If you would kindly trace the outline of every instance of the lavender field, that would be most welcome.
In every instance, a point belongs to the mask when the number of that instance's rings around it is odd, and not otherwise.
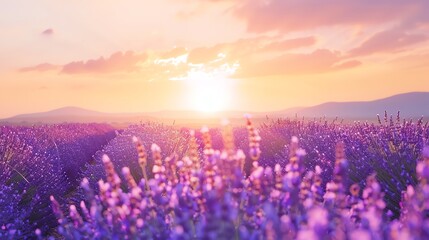
[[[0,239],[34,238],[85,239],[429,239],[429,169],[428,124],[420,120],[407,120],[387,115],[377,123],[358,122],[346,124],[336,120],[307,120],[299,118],[270,120],[256,126],[249,119],[240,127],[233,127],[225,123],[218,128],[195,130],[150,122],[131,125],[123,131],[118,131],[106,124],[66,124],[31,127],[1,127],[0,148],[1,166]]]
[[[0,3],[0,239],[188,240],[429,240],[429,0],[159,0],[34,1],[14,0]]]

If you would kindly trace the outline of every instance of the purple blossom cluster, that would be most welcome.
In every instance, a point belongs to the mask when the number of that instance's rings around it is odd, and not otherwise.
[[[267,166],[272,166],[276,163],[286,164],[287,162],[291,136],[296,136],[301,142],[301,147],[307,150],[307,155],[304,162],[305,169],[314,169],[318,165],[324,170],[321,176],[324,182],[323,186],[330,181],[334,172],[335,147],[338,142],[343,142],[345,146],[345,153],[348,160],[347,177],[344,183],[347,190],[353,183],[358,183],[359,187],[363,188],[367,177],[374,172],[385,194],[384,199],[387,205],[386,209],[391,211],[392,218],[398,218],[400,213],[400,205],[402,193],[410,185],[414,186],[417,184],[416,161],[420,156],[424,146],[428,144],[429,132],[428,124],[422,121],[404,120],[397,115],[396,119],[385,114],[385,120],[378,123],[358,122],[344,124],[337,120],[330,121],[323,119],[312,120],[294,119],[284,119],[262,124],[260,131],[262,137],[261,148],[262,152],[260,160],[261,164]]]
[[[69,195],[73,195],[79,185],[80,179],[78,175],[79,171],[91,159],[93,154],[115,136],[114,130],[111,126],[103,124],[61,124],[57,125],[47,125],[27,127],[21,126],[0,126],[0,239],[10,239],[35,237],[36,229],[38,233],[49,234],[57,225],[49,203],[49,196],[53,194],[61,196],[57,199],[62,203],[66,202]],[[73,174],[68,173],[73,168]]]
[[[51,195],[52,208],[59,222],[58,233],[68,239],[270,239],[429,239],[429,147],[424,148],[421,140],[428,130],[420,124],[388,124],[384,125],[356,124],[342,129],[341,125],[311,122],[301,128],[296,136],[291,137],[284,158],[271,164],[263,165],[263,131],[273,127],[281,129],[286,125],[301,125],[300,121],[279,122],[270,126],[266,125],[259,132],[248,119],[247,132],[248,145],[246,151],[240,150],[231,127],[226,125],[221,131],[223,146],[221,150],[216,149],[210,130],[203,127],[198,140],[194,131],[189,131],[180,158],[175,147],[162,154],[160,145],[152,144],[150,148],[145,145],[146,139],[139,136],[127,136],[127,130],[121,136],[129,138],[129,146],[133,140],[135,167],[117,170],[115,162],[107,154],[101,157],[105,173],[98,183],[95,191],[87,177],[80,183],[86,198],[78,204],[69,205],[63,213],[60,203]],[[376,168],[362,179],[353,177],[351,169],[356,170],[357,162],[350,161],[348,149],[353,148],[366,149],[368,136],[376,138],[370,134],[389,137],[398,132],[386,145],[381,145],[358,156],[376,156],[382,151],[388,160],[389,154],[404,154],[414,139],[420,142],[413,145],[413,151],[419,151],[418,156],[406,155],[408,163],[414,162],[414,170],[400,169],[395,178],[408,177],[414,178],[401,193],[399,204],[400,216],[394,220],[387,208],[386,195],[391,194],[381,182],[389,184],[381,175],[391,173],[378,172]],[[334,162],[329,168],[329,162],[324,163],[321,158],[329,159],[317,148],[305,148],[303,135],[311,130],[316,138],[334,141],[332,149]],[[401,146],[395,145],[398,138],[410,138]],[[250,165],[249,172],[244,168],[247,161]],[[400,175],[403,170],[409,175]],[[316,152],[314,160],[310,154]],[[182,136],[180,131],[174,133]],[[338,137],[326,136],[331,134]]]

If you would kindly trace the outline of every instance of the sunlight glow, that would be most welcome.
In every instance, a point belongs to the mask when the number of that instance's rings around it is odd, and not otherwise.
[[[155,64],[160,65],[166,65],[170,64],[176,66],[180,65],[178,64],[186,63],[188,58],[188,55],[190,54],[184,54],[177,57],[175,57],[164,59],[156,59],[154,62]]]
[[[156,64],[173,64],[177,66],[182,63],[185,63],[187,67],[187,71],[184,75],[171,77],[168,80],[175,81],[183,81],[187,83],[188,106],[194,110],[211,113],[226,110],[231,99],[232,95],[232,79],[230,78],[236,71],[240,65],[238,63],[229,63],[225,61],[226,57],[225,53],[219,53],[216,59],[210,62],[203,64],[202,63],[198,64],[187,62],[188,55],[183,55],[176,58],[156,60]]]
[[[230,85],[228,79],[201,78],[198,80],[192,80],[192,85],[190,91],[190,97],[191,103],[193,108],[199,111],[206,112],[217,112],[223,110],[228,107],[228,103],[231,99],[231,90]],[[205,74],[201,74],[202,77]]]
[[[233,89],[232,79],[228,77],[234,74],[239,65],[237,64],[224,64],[215,68],[207,69],[204,65],[194,66],[188,72],[185,80],[188,82],[189,90],[188,89],[190,105],[193,109],[204,112],[212,112],[210,113],[221,111],[227,109],[229,104],[232,99]]]

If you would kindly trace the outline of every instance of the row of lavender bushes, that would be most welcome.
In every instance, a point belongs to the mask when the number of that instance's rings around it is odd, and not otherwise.
[[[387,118],[379,124],[358,123],[347,125],[324,121],[281,120],[262,125],[258,132],[248,120],[246,137],[241,129],[232,130],[229,126],[214,132],[204,128],[198,138],[193,131],[167,129],[165,137],[160,129],[169,127],[156,125],[143,125],[131,127],[104,149],[108,155],[103,155],[101,161],[87,169],[88,177],[83,179],[81,185],[85,195],[85,200],[64,209],[52,195],[51,202],[59,223],[58,233],[67,239],[91,238],[98,239],[277,239],[429,239],[429,148],[424,147],[429,130],[423,122],[395,121]],[[148,133],[152,137],[156,135],[167,151],[163,159],[160,147],[154,143],[150,147],[152,154],[148,156],[145,145],[152,140],[138,135]],[[130,142],[134,133],[137,152]],[[100,173],[100,163],[106,173]],[[144,130],[152,129],[157,135]],[[284,139],[291,135],[290,141]]]
[[[358,183],[360,187],[364,187],[366,179],[370,174],[375,173],[384,191],[388,210],[390,210],[393,218],[399,218],[401,194],[409,185],[417,185],[416,168],[416,161],[420,156],[424,143],[429,136],[429,130],[427,124],[421,121],[403,120],[397,116],[394,120],[386,115],[385,120],[378,123],[357,122],[350,124],[344,124],[338,121],[294,119],[281,119],[273,121],[267,121],[259,126],[259,133],[262,138],[260,147],[262,151],[259,161],[260,165],[274,167],[277,162],[282,166],[288,163],[288,155],[291,136],[297,136],[301,141],[301,145],[308,153],[303,162],[305,169],[314,169],[317,165],[324,169],[322,174],[323,186],[331,179],[333,173],[335,154],[335,146],[337,142],[343,141],[347,147],[345,151],[349,161],[347,188],[354,183]],[[176,153],[179,158],[183,158],[189,147],[190,138],[189,129],[184,128],[180,129],[157,123],[146,123],[131,126],[115,139],[101,151],[96,154],[96,163],[88,167],[82,176],[88,178],[92,188],[98,190],[97,181],[105,176],[102,160],[102,155],[107,154],[115,163],[115,169],[119,172],[122,167],[129,167],[136,179],[140,179],[142,175],[137,162],[137,155],[131,141],[133,136],[140,138],[145,148],[150,149],[152,143],[157,143],[163,150],[164,157]],[[245,127],[236,127],[232,131],[236,148],[241,149],[245,152],[249,151],[247,131]],[[210,129],[209,131],[214,149],[223,149],[222,129]],[[194,132],[200,156],[204,147],[202,133]],[[252,161],[246,160],[244,166],[244,175],[249,175],[252,168]],[[149,169],[153,164],[153,160],[149,155],[148,162]],[[75,200],[77,204],[83,198],[78,196]],[[148,175],[152,178],[152,173],[148,170]]]
[[[69,202],[68,196],[73,196],[81,180],[79,173],[88,162],[92,160],[95,152],[100,149],[116,136],[114,128],[106,124],[58,124],[60,125],[22,126],[0,126],[0,239],[35,238],[35,229],[48,234],[58,225],[52,212],[49,199],[50,195],[55,194],[61,203]]]

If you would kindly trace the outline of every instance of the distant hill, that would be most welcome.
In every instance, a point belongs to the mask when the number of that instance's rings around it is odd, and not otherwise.
[[[109,123],[116,122],[120,123],[125,122],[136,122],[141,121],[154,120],[154,118],[137,113],[130,114],[110,113],[106,113],[95,111],[85,109],[76,107],[66,107],[44,112],[34,113],[17,115],[10,118],[0,120],[2,122],[15,123],[19,123],[23,124],[28,123],[51,123],[74,122],[88,123],[93,122],[104,122]]]
[[[105,113],[89,110],[77,107],[65,107],[61,108],[45,112],[34,113],[17,115],[12,118],[17,119],[27,119],[40,118],[61,117],[85,116],[101,116],[105,114]]]
[[[49,111],[17,115],[6,119],[0,119],[0,123],[5,123],[19,125],[26,125],[33,124],[74,122],[85,123],[97,122],[106,123],[111,123],[119,125],[149,121],[156,121],[171,124],[191,126],[195,126],[200,127],[202,123],[210,126],[215,125],[219,125],[221,118],[235,119],[232,123],[242,124],[244,112],[232,112],[208,113],[193,111],[164,111],[156,112],[134,113],[107,113],[89,110],[77,107],[65,107]]]
[[[134,123],[142,121],[160,121],[168,124],[189,125],[201,126],[201,123],[212,125],[218,125],[221,118],[229,118],[233,123],[242,124],[242,119],[245,112],[235,111],[230,111],[215,113],[206,113],[194,111],[168,111],[137,113],[106,113],[75,107],[65,107],[46,112],[35,113],[18,115],[10,118],[0,120],[0,122],[6,122],[14,124],[47,123],[76,122],[81,122],[85,123],[92,122],[121,123]],[[351,102],[330,102],[310,107],[298,108],[293,108],[282,111],[270,112],[255,112],[250,114],[259,119],[285,117],[292,117],[296,116],[309,118],[326,116],[328,118],[359,119],[374,120],[377,114],[383,115],[385,111],[394,115],[400,110],[401,116],[409,118],[429,117],[429,92],[411,92],[373,101]]]
[[[295,115],[307,117],[318,117],[325,116],[329,118],[337,117],[347,119],[371,119],[375,118],[377,114],[383,115],[386,110],[390,116],[390,114],[396,115],[399,110],[402,117],[418,118],[422,116],[429,117],[429,92],[414,92],[409,93],[401,94],[382,99],[372,101],[352,102],[330,102],[311,107],[304,108],[296,110],[284,110],[282,114],[290,116]]]

